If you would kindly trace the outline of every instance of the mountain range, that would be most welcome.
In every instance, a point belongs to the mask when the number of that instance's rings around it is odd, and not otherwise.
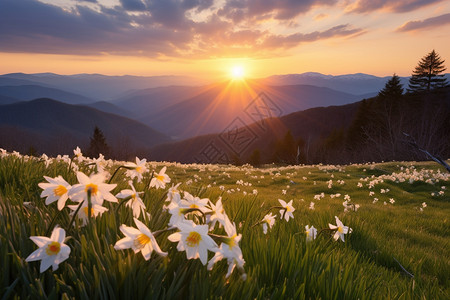
[[[53,155],[60,154],[70,154],[72,149],[78,146],[85,148],[89,145],[89,140],[96,126],[101,129],[109,145],[118,152],[115,156],[125,156],[129,153],[133,153],[170,140],[167,136],[154,130],[143,124],[127,118],[82,105],[72,105],[46,98],[42,98],[34,100],[0,106],[0,147],[5,147],[26,152],[30,146],[40,152]]]
[[[193,78],[169,77],[106,76],[94,74],[60,75],[50,73],[34,74],[15,73],[0,75],[0,146],[24,151],[31,146],[48,154],[68,153],[76,146],[86,146],[95,126],[100,128],[113,148],[122,149],[121,158],[133,153],[151,154],[153,159],[174,159],[178,161],[192,161],[194,153],[200,153],[211,140],[216,140],[233,153],[248,155],[251,147],[235,149],[229,145],[229,132],[243,128],[248,130],[251,143],[263,152],[272,147],[274,142],[289,129],[296,136],[301,136],[311,141],[329,135],[333,130],[347,127],[354,116],[358,101],[372,97],[384,86],[389,77],[380,77],[364,74],[353,74],[337,76],[310,73],[273,76],[261,79],[224,81],[205,85],[195,85]],[[174,83],[184,80],[185,85],[152,86]],[[173,154],[171,147],[184,150]]]

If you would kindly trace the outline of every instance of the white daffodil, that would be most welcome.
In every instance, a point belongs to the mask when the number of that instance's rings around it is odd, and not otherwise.
[[[311,241],[315,239],[317,234],[317,229],[313,226],[309,227],[309,225],[306,225],[305,227],[306,241]]]
[[[83,203],[77,214],[79,219],[81,219],[83,223],[82,224],[83,226],[86,225],[89,218],[89,209],[87,201],[85,202],[83,202]],[[92,203],[92,205],[90,213],[90,217],[94,218],[98,216],[103,214],[104,212],[108,211],[108,208],[102,206],[95,203]],[[77,209],[78,209],[79,205],[68,205],[68,207],[72,210],[71,215],[73,215]]]
[[[141,252],[145,260],[149,260],[152,252],[154,251],[161,256],[167,256],[167,252],[163,252],[160,248],[154,236],[147,226],[146,226],[141,222],[138,219],[134,218],[134,221],[138,229],[124,225],[121,225],[119,229],[126,237],[116,242],[114,248],[117,250],[132,249],[136,253]]]
[[[209,229],[207,225],[197,225],[192,222],[182,222],[177,225],[181,232],[172,233],[168,238],[171,242],[178,242],[177,249],[179,251],[186,251],[187,259],[194,259],[199,258],[204,266],[207,262],[208,255],[207,251],[209,250],[215,252],[218,250],[218,246],[214,241],[208,234]]]
[[[163,189],[165,188],[165,184],[170,182],[171,180],[167,174],[165,174],[166,170],[166,169],[165,165],[160,171],[159,174],[155,174],[150,183],[150,187],[163,188]]]
[[[88,199],[88,194],[89,190],[91,194],[91,202],[102,206],[104,200],[112,202],[118,202],[117,198],[109,192],[116,187],[116,184],[108,184],[104,183],[106,177],[104,173],[100,173],[94,174],[89,177],[81,172],[77,172],[77,177],[79,184],[74,185],[69,192],[69,196],[73,201],[80,202]]]
[[[77,148],[73,150],[74,155],[76,159],[80,162],[84,160],[84,158],[81,150],[77,145]]]
[[[53,270],[54,271],[58,269],[59,264],[68,258],[71,251],[69,247],[64,243],[65,237],[65,232],[63,228],[55,227],[52,233],[50,238],[42,236],[31,236],[30,238],[39,248],[29,255],[25,260],[28,262],[34,261],[41,260],[40,273],[45,272],[51,265]]]
[[[279,202],[283,208],[283,209],[280,210],[281,218],[283,218],[283,215],[285,219],[288,223],[289,219],[290,218],[294,218],[293,213],[294,210],[295,212],[295,208],[293,208],[292,204],[293,200],[292,200],[288,203],[281,199],[278,199]]]
[[[123,190],[115,196],[118,198],[123,199],[130,197],[132,198],[125,204],[125,205],[132,208],[133,212],[133,216],[136,218],[139,218],[140,214],[145,212],[146,207],[139,195],[143,193],[144,192],[136,192],[136,191],[133,185],[132,181],[129,181],[129,184],[132,190],[128,189]]]
[[[210,225],[210,228],[213,229],[217,221],[223,226],[225,226],[227,217],[224,209],[222,205],[222,199],[220,196],[219,198],[216,203],[217,204],[213,204],[210,200],[209,205],[211,209],[211,213],[207,215],[207,223],[211,224]]]
[[[215,263],[225,258],[227,259],[228,267],[228,271],[225,278],[227,278],[231,275],[236,266],[245,274],[244,271],[243,266],[245,263],[242,253],[242,251],[239,246],[239,242],[241,239],[241,234],[238,235],[236,231],[236,226],[230,222],[228,218],[227,219],[225,229],[227,233],[228,237],[223,239],[224,241],[219,248],[212,259],[208,263],[208,270],[212,269]]]
[[[337,216],[335,216],[336,222],[337,225],[335,225],[329,224],[329,228],[335,230],[333,229],[337,229],[333,237],[336,242],[339,238],[344,242],[345,242],[344,237],[344,235],[350,232],[351,232],[351,228],[347,227],[349,226],[344,226]]]
[[[43,176],[49,183],[39,183],[38,186],[43,189],[40,198],[47,197],[45,203],[47,206],[55,201],[59,201],[57,203],[58,211],[63,209],[68,198],[68,192],[71,188],[71,184],[67,183],[60,175],[54,178]]]
[[[171,217],[168,224],[170,226],[178,226],[179,223],[182,223],[186,221],[185,215],[184,214],[186,209],[188,209],[184,206],[180,204],[182,203],[171,202],[167,207],[168,210],[171,215]]]
[[[272,215],[272,213],[268,213],[270,214],[265,215],[262,221],[263,222],[262,227],[263,225],[263,230],[264,234],[268,234],[267,233],[269,227],[271,229],[275,223],[275,216]]]
[[[143,174],[147,172],[148,172],[148,168],[146,166],[146,159],[139,160],[138,156],[137,158],[136,156],[136,163],[129,163],[125,164],[125,166],[128,170],[126,172],[126,176],[131,177],[129,178],[134,179],[136,176],[138,182],[141,182],[143,178]]]
[[[186,207],[189,208],[195,208],[200,210],[204,213],[210,212],[210,210],[206,206],[210,200],[207,198],[200,199],[199,197],[194,196],[187,192],[184,192],[184,198],[180,201],[181,205]]]
[[[179,203],[181,201],[181,197],[179,187],[181,183],[178,183],[178,184],[169,188],[168,191],[166,202],[167,201]]]

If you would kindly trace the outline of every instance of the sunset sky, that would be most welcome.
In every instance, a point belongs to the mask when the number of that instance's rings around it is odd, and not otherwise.
[[[112,75],[187,75],[205,78],[219,78],[229,75],[234,66],[241,65],[247,77],[263,77],[276,74],[302,73],[311,71],[335,75],[361,72],[386,77],[395,73],[408,77],[420,58],[435,49],[450,67],[450,1],[446,0],[258,0],[33,0],[0,0],[0,73],[22,72],[27,73],[52,72],[60,74],[97,73]]]

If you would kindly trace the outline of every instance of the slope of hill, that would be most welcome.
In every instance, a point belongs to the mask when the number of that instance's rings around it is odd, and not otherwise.
[[[226,129],[228,125],[238,118],[248,125],[260,118],[258,114],[268,117],[277,117],[297,111],[308,109],[314,107],[347,104],[361,99],[357,96],[329,89],[306,85],[278,86],[268,86],[259,84],[254,81],[246,81],[236,81],[224,82],[209,86],[197,95],[191,98],[167,107],[155,116],[139,118],[141,121],[158,130],[176,139],[187,138],[199,135],[220,132]]]
[[[321,87],[327,87],[335,90],[358,95],[368,95],[375,96],[377,92],[383,88],[385,84],[392,76],[379,77],[363,73],[339,75],[335,76],[331,75],[326,75],[314,72],[306,72],[308,73],[297,74],[275,75],[266,78],[260,79],[261,83],[269,85],[296,85],[300,84],[313,85]],[[405,88],[408,86],[409,77],[401,77],[401,82]],[[446,78],[450,81],[450,74],[445,74]]]
[[[119,107],[127,110],[133,113],[134,116],[144,121],[160,113],[164,109],[190,98],[201,92],[205,88],[201,87],[181,86],[171,86],[167,87],[161,87],[139,90],[128,93],[124,96],[111,102]]]
[[[8,96],[0,95],[0,105],[10,104],[19,102],[22,100],[12,97]]]
[[[72,93],[57,89],[45,87],[37,85],[18,85],[16,86],[0,86],[0,95],[2,95],[18,99],[22,101],[27,101],[39,98],[44,98],[59,99],[59,101],[69,104],[83,104],[96,102],[93,99],[77,94]]]
[[[197,162],[208,163],[213,162],[232,163],[236,158],[245,161],[255,149],[260,150],[262,159],[268,159],[272,154],[276,142],[280,139],[290,130],[296,139],[301,138],[310,145],[314,144],[321,138],[328,136],[333,130],[348,127],[352,121],[360,102],[340,106],[320,107],[292,113],[282,117],[265,119],[251,124],[240,123],[241,127],[225,132],[200,136],[180,141],[158,145],[152,148],[149,155],[152,159],[182,162],[188,163]]]
[[[60,75],[52,73],[24,74],[25,73],[13,73],[9,74],[0,75],[0,81],[4,77],[35,82],[41,85],[45,85],[71,92],[73,93],[82,94],[87,97],[102,100],[107,100],[119,98],[122,95],[131,90],[143,89],[162,86],[179,85],[197,85],[204,84],[205,81],[190,77],[182,76],[132,76],[128,75],[120,76],[110,76],[98,74],[88,74]]]
[[[0,106],[0,147],[26,151],[31,145],[39,152],[44,152],[48,154],[63,153],[70,153],[75,146],[87,147],[95,125],[103,131],[109,145],[123,156],[126,152],[135,153],[140,149],[144,149],[169,140],[166,136],[139,122],[116,115],[107,113],[85,106],[71,105],[46,98]],[[28,139],[17,139],[17,133]]]
[[[104,112],[126,117],[129,118],[133,118],[133,113],[132,113],[128,110],[125,108],[121,108],[109,102],[103,101],[99,101],[93,103],[85,104],[86,106],[94,108]]]

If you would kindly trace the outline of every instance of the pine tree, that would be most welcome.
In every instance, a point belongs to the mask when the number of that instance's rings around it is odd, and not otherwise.
[[[87,151],[87,155],[92,158],[98,157],[100,153],[104,155],[105,157],[109,156],[109,147],[106,142],[106,140],[102,131],[96,126],[94,130],[93,135],[90,139],[90,145]]]
[[[400,98],[403,94],[403,88],[401,83],[400,82],[400,78],[394,73],[391,79],[386,83],[384,88],[378,93],[378,97],[385,98],[396,99]]]
[[[419,63],[416,67],[409,81],[409,85],[408,92],[412,92],[429,91],[438,88],[444,87],[448,85],[447,80],[442,73],[446,70],[444,64],[445,60],[442,60],[438,54],[434,50],[424,57],[423,57]]]

